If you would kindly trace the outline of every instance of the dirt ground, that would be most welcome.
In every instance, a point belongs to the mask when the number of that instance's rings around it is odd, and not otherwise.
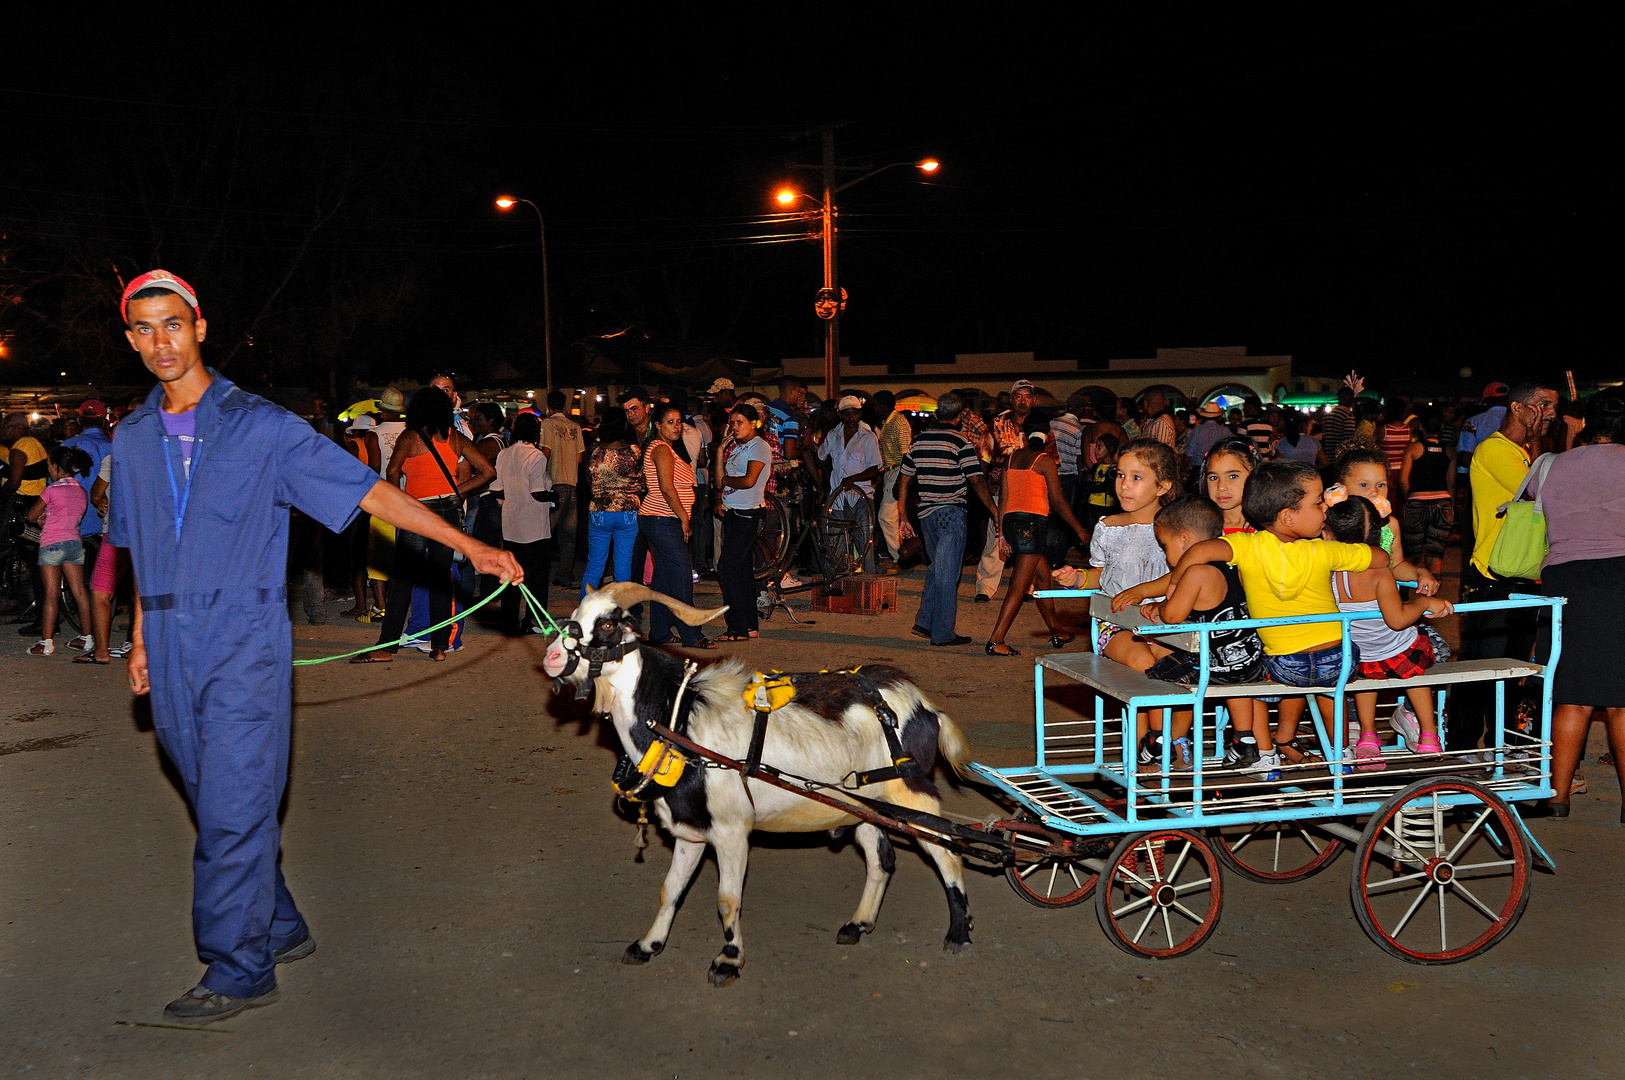
[[[767,839],[754,850],[743,910],[749,960],[738,983],[715,990],[705,970],[722,943],[714,911],[715,865],[702,868],[664,954],[640,969],[621,965],[621,952],[651,921],[670,854],[657,842],[645,863],[633,862],[634,827],[615,813],[608,783],[617,753],[578,705],[553,695],[537,669],[543,643],[479,632],[444,666],[407,651],[394,666],[300,668],[283,867],[320,946],[313,957],[279,969],[282,1002],[202,1031],[163,1028],[162,1005],[198,980],[189,919],[193,830],[140,706],[132,707],[121,670],[24,656],[25,640],[0,627],[0,750],[0,1070],[54,1077],[876,1077],[1619,1076],[1624,862],[1616,782],[1590,759],[1582,770],[1592,784],[1569,821],[1533,823],[1559,872],[1537,875],[1527,913],[1511,936],[1487,955],[1455,967],[1415,967],[1390,958],[1363,936],[1349,907],[1347,854],[1313,880],[1274,888],[1227,876],[1222,924],[1202,950],[1164,964],[1130,958],[1107,943],[1090,905],[1050,912],[1026,905],[997,874],[968,873],[975,946],[961,956],[942,953],[947,904],[929,864],[903,847],[877,930],[854,947],[834,943],[863,886],[861,856],[825,836]],[[997,608],[962,597],[960,627],[977,645],[938,650],[907,634],[921,589],[919,574],[901,577],[901,613],[877,617],[819,614],[812,626],[774,617],[757,644],[725,647],[757,665],[795,670],[885,660],[906,669],[964,727],[978,760],[1003,765],[1032,760],[1031,656],[1042,643],[1037,615],[1026,609],[1009,641],[1032,646],[1020,661],[981,654]],[[337,620],[331,626],[295,626],[297,654],[312,658],[359,647],[377,631]],[[968,786],[948,796],[952,811],[980,817],[996,806]]]

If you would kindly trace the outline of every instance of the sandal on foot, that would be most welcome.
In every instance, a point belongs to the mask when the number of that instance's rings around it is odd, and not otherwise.
[[[1049,639],[1050,645],[1056,648],[1060,648],[1076,639],[1076,635],[1070,634],[1052,634]]]
[[[715,642],[732,643],[747,642],[756,638],[758,635],[754,633],[739,633],[727,632],[717,636],[714,640]]]
[[[71,639],[66,643],[66,647],[78,651],[88,651],[94,647],[94,639],[91,635],[85,634]]]
[[[107,660],[97,659],[93,653],[88,652],[80,656],[75,657],[72,663],[79,664],[84,664],[107,665],[111,663],[110,659]]]
[[[1434,757],[1440,757],[1443,753],[1443,747],[1436,733],[1424,733],[1419,736],[1413,751],[1419,756]]]
[[[49,656],[54,654],[55,650],[54,639],[42,639],[27,651],[29,655],[42,656]]]
[[[1004,657],[1014,657],[1020,655],[1019,651],[1010,646],[1004,642],[994,642],[990,641],[986,643],[985,647],[986,655]],[[999,649],[1006,650],[1001,652]]]
[[[1386,763],[1382,756],[1380,739],[1373,731],[1361,735],[1355,749],[1355,768],[1360,771],[1379,771],[1386,768]]]

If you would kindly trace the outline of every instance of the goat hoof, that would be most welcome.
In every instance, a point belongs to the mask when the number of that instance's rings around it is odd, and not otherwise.
[[[961,941],[956,941],[952,939],[945,939],[943,945],[944,952],[955,954],[959,954],[969,949],[972,943],[968,937]]]
[[[737,965],[730,963],[721,963],[713,962],[710,969],[709,975],[716,987],[722,987],[736,980],[740,973]]]
[[[858,943],[865,930],[857,924],[849,922],[841,927],[837,933],[837,945],[850,945]]]
[[[655,956],[655,951],[643,949],[637,941],[628,946],[623,955],[622,962],[629,965],[636,965],[648,963]]]

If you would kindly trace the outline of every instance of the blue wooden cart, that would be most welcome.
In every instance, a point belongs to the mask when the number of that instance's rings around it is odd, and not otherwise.
[[[1022,808],[1019,817],[1004,824],[1016,854],[1005,873],[1020,896],[1041,907],[1067,907],[1092,899],[1111,942],[1134,955],[1168,959],[1197,949],[1217,927],[1223,900],[1223,868],[1258,882],[1294,882],[1327,868],[1346,845],[1355,848],[1350,888],[1356,918],[1376,944],[1402,960],[1426,964],[1458,962],[1486,951],[1509,933],[1527,905],[1535,861],[1552,865],[1510,804],[1551,797],[1551,685],[1540,664],[1502,659],[1443,662],[1412,680],[1350,680],[1349,625],[1355,618],[1381,618],[1377,613],[1147,626],[1134,610],[1111,616],[1108,599],[1084,590],[1046,590],[1039,597],[1091,597],[1093,631],[1103,615],[1144,635],[1171,636],[1198,656],[1199,676],[1193,685],[1157,681],[1093,653],[1053,653],[1037,659],[1034,670],[1036,757],[1031,766],[1001,768],[973,763],[973,772]],[[1406,688],[1430,687],[1440,718],[1453,688],[1494,683],[1494,724],[1488,749],[1424,758],[1400,740],[1383,748],[1383,771],[1356,771],[1344,765],[1346,694],[1369,690],[1396,697]],[[1217,630],[1313,622],[1340,624],[1345,661],[1336,686],[1303,690],[1272,683],[1210,686],[1208,635]],[[1322,760],[1283,766],[1278,779],[1224,768],[1225,698],[1305,695]],[[1193,768],[1173,769],[1166,738],[1161,762],[1141,765],[1137,735],[1141,715],[1173,709],[1192,710]],[[1548,607],[1552,624],[1550,665],[1560,656],[1562,599],[1518,594],[1505,601],[1461,604],[1456,612]],[[1082,709],[1064,717],[1046,717],[1046,671],[1082,688]],[[1539,679],[1538,717],[1524,726],[1508,718],[1507,686]],[[1315,696],[1332,698],[1331,716],[1323,716]]]

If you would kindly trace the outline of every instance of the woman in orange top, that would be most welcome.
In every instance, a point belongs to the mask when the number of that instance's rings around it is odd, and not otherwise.
[[[488,485],[495,477],[494,469],[473,443],[454,429],[452,400],[438,387],[428,386],[417,392],[406,412],[406,428],[396,441],[386,473],[388,482],[399,484],[404,476],[406,493],[449,522],[460,527],[460,511],[464,497]],[[417,534],[398,529],[395,543],[396,563],[390,582],[378,649],[352,659],[352,663],[392,662],[404,629],[414,584],[422,584],[428,592],[432,624],[447,622],[452,616],[452,549]],[[450,639],[450,625],[435,630],[431,636],[431,659],[443,662]],[[460,485],[455,481],[460,458],[472,467],[472,477]]]
[[[693,604],[693,575],[689,541],[696,494],[693,464],[683,438],[683,422],[680,407],[668,402],[657,405],[650,415],[656,434],[645,451],[643,470],[647,491],[639,509],[638,526],[654,562],[651,588],[685,604]],[[649,643],[659,646],[679,642],[686,648],[716,648],[698,629],[673,617],[665,605],[655,603],[651,609]]]
[[[986,651],[989,655],[1016,656],[1018,651],[1005,644],[1005,636],[1014,621],[1031,585],[1043,590],[1051,587],[1051,569],[1044,554],[1049,515],[1053,511],[1079,536],[1088,536],[1068,505],[1061,488],[1055,459],[1049,450],[1046,420],[1030,416],[1024,426],[1027,444],[1011,453],[1001,483],[999,539],[999,555],[1008,561],[1014,555],[1011,581]],[[1074,635],[1061,632],[1052,600],[1036,599],[1037,609],[1051,633],[1050,644],[1056,649],[1073,640]]]

